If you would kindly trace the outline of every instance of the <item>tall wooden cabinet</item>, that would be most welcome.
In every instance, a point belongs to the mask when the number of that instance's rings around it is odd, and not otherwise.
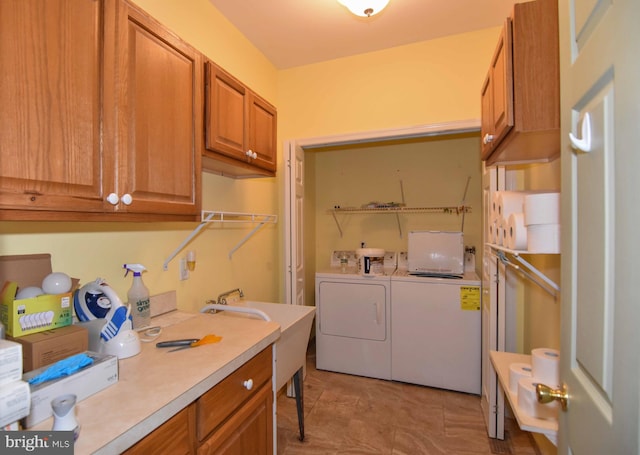
[[[206,63],[205,116],[205,149],[203,157],[203,169],[231,177],[275,176],[276,168],[276,141],[277,113],[276,108],[259,96],[237,79],[211,61]]]
[[[481,91],[481,103],[482,117],[481,128],[482,142],[481,157],[489,165],[511,164],[549,161],[558,157],[560,150],[559,89],[558,10],[557,0],[536,0],[514,4],[512,16],[507,19],[499,40],[485,81]]]
[[[123,219],[195,219],[200,209],[200,156],[202,145],[202,60],[200,54],[139,9],[122,0],[9,0],[0,2],[0,64],[3,68],[3,82],[0,86],[0,219],[108,220]]]

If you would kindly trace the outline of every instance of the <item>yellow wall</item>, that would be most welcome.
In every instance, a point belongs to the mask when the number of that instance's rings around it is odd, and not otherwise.
[[[98,277],[106,278],[120,296],[125,296],[131,280],[122,276],[122,262],[140,262],[150,270],[143,277],[152,294],[177,289],[179,308],[196,311],[206,300],[229,288],[242,287],[248,298],[281,302],[284,294],[283,257],[283,165],[281,143],[285,140],[479,118],[479,90],[498,36],[499,28],[479,31],[323,63],[279,71],[253,46],[206,0],[190,0],[187,7],[183,0],[133,0],[184,39],[278,107],[278,138],[279,158],[277,178],[237,181],[205,173],[203,179],[203,209],[279,214],[279,222],[260,231],[229,259],[227,252],[248,233],[249,228],[212,226],[186,247],[197,251],[198,265],[188,281],[178,281],[178,259],[170,262],[168,271],[161,270],[164,260],[195,227],[196,223],[102,223],[4,222],[0,224],[0,255],[51,252],[54,270],[66,272],[85,283]]]
[[[313,203],[316,220],[316,268],[321,269],[329,266],[329,253],[334,250],[356,250],[364,240],[367,247],[380,248],[390,251],[407,251],[408,232],[414,230],[461,231],[463,222],[463,215],[438,213],[404,214],[399,216],[384,214],[337,214],[342,236],[329,209],[335,206],[358,208],[370,202],[402,202],[402,192],[408,207],[430,207],[459,206],[470,178],[465,204],[472,207],[472,211],[464,216],[464,245],[475,246],[480,252],[482,247],[482,219],[481,164],[478,152],[480,140],[477,133],[444,138],[417,139],[378,144],[344,147],[334,147],[326,151],[311,152],[315,159],[315,199]]]

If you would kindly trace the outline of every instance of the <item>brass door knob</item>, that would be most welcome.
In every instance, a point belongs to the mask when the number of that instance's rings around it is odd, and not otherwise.
[[[553,389],[547,385],[538,383],[536,386],[536,394],[538,402],[543,403],[548,403],[557,400],[561,403],[561,407],[563,411],[566,411],[568,406],[568,399],[569,397],[566,385],[564,383],[560,389]]]

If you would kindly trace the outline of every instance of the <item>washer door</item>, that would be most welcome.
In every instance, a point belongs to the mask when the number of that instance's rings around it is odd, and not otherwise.
[[[388,305],[385,285],[374,283],[351,283],[323,281],[319,285],[319,302],[317,306],[320,330],[323,334],[328,335],[378,341],[383,341],[387,339],[386,322],[386,306]]]

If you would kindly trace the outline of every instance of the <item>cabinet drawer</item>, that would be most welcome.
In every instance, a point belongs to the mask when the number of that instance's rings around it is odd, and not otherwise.
[[[129,455],[165,454],[170,455],[191,454],[195,453],[195,442],[193,439],[193,429],[195,425],[195,404],[192,404],[181,411],[136,444],[123,453]]]
[[[197,414],[197,439],[202,441],[238,408],[257,393],[261,386],[271,379],[272,373],[272,348],[269,346],[197,400],[196,404]],[[253,380],[253,387],[249,391],[244,385],[244,381]]]

